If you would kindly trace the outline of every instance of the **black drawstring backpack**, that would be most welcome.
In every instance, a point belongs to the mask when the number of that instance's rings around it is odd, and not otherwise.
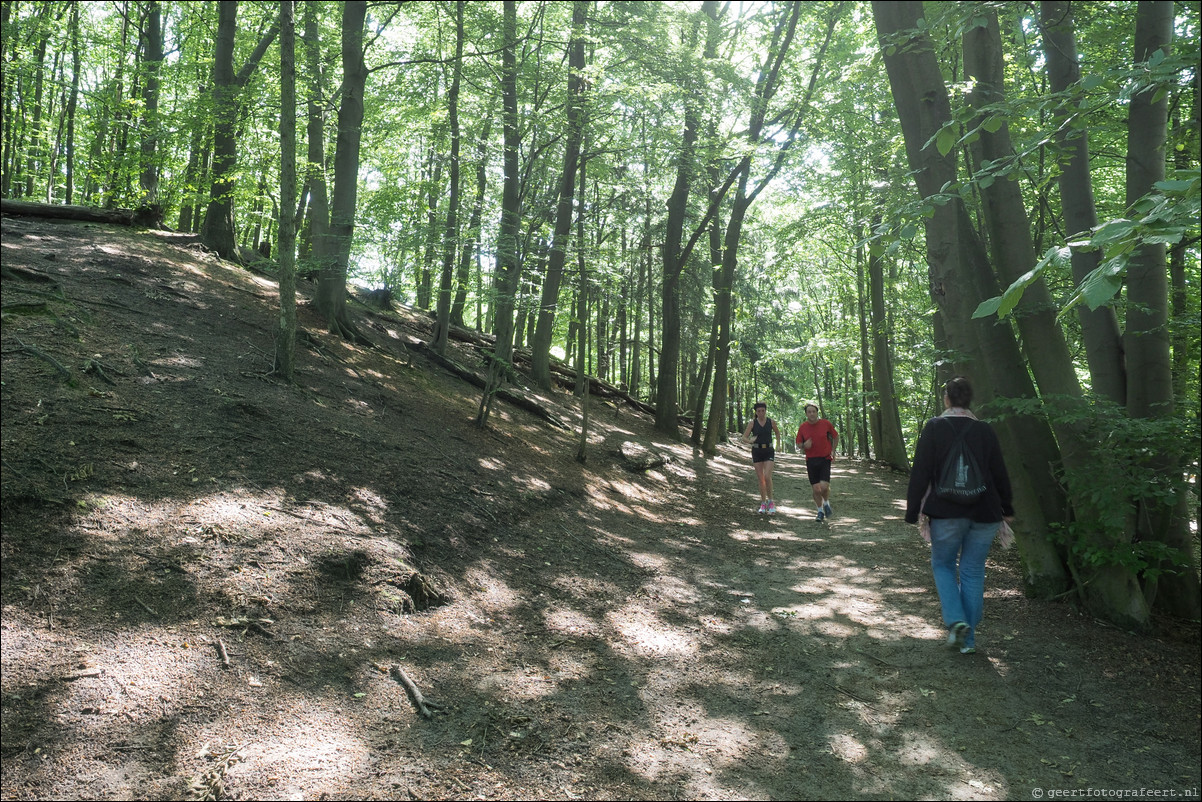
[[[961,504],[971,504],[979,500],[986,490],[986,481],[977,459],[965,442],[965,436],[972,427],[972,423],[961,429],[946,456],[938,475],[935,490],[936,497]]]

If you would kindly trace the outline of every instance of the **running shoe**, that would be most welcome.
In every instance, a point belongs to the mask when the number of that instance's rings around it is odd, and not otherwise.
[[[829,501],[825,501],[823,507],[823,511],[828,518],[833,515],[831,505],[830,507]]]
[[[817,513],[817,518],[815,519],[819,522],[823,522],[825,518],[825,514],[823,510],[819,509]]]
[[[758,511],[760,513],[766,513],[768,508],[767,507],[767,502],[761,502]]]
[[[961,649],[966,647],[966,639],[969,629],[969,625],[964,622],[958,622],[949,629],[947,641],[948,645]]]
[[[965,646],[959,649],[961,654],[967,655],[976,653],[976,650],[974,646]]]
[[[773,501],[769,501],[767,507],[767,513],[772,514],[776,513],[776,506]]]

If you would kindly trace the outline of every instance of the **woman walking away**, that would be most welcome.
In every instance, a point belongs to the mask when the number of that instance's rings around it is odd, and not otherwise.
[[[758,512],[763,513],[776,513],[776,508],[773,498],[773,484],[772,479],[775,449],[772,444],[775,435],[776,448],[780,448],[781,436],[775,421],[766,417],[766,404],[760,401],[754,405],[754,418],[748,425],[742,437],[743,442],[752,446],[752,457],[758,480],[761,500]]]
[[[965,654],[975,653],[975,634],[983,614],[985,562],[995,536],[1005,522],[1013,520],[1011,487],[995,431],[971,412],[972,386],[965,377],[956,377],[947,383],[943,392],[944,414],[927,422],[918,440],[907,492],[906,523],[919,523],[925,541],[930,542],[932,570],[941,605],[943,622],[948,629],[947,643]]]

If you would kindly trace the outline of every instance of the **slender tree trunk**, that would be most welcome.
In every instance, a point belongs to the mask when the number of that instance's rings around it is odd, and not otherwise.
[[[517,21],[516,0],[503,0],[503,41],[501,78],[503,109],[503,164],[504,180],[502,196],[502,211],[496,246],[497,270],[493,302],[496,311],[494,317],[495,350],[491,357],[486,385],[476,420],[478,427],[487,425],[495,392],[499,389],[509,369],[512,356],[515,296],[520,274],[518,239],[520,222],[519,169],[518,153],[519,147],[517,80]]]
[[[309,81],[307,92],[305,183],[308,189],[308,209],[306,217],[307,264],[302,266],[305,273],[316,274],[319,280],[314,304],[329,323],[341,314],[339,284],[336,268],[332,263],[333,246],[330,240],[330,216],[326,165],[322,57],[318,19],[319,0],[307,0],[304,5],[304,45]]]
[[[584,36],[589,2],[585,0],[576,0],[573,4],[572,36],[568,48],[569,53],[568,64],[569,69],[567,115],[567,134],[553,236],[532,347],[531,379],[538,386],[546,390],[551,389],[550,354],[560,290],[574,210],[576,175],[583,135],[584,97],[585,85],[583,75],[585,64]]]
[[[434,125],[431,131],[431,141],[427,154],[425,174],[426,198],[426,213],[425,242],[421,262],[418,267],[416,301],[418,307],[429,311],[433,294],[431,266],[434,262],[438,232],[438,204],[442,189],[441,178],[442,174],[441,141],[442,123]]]
[[[197,188],[200,183],[201,166],[200,162],[202,149],[204,145],[205,124],[199,117],[192,120],[192,130],[190,139],[189,154],[183,177],[182,199],[176,227],[181,231],[192,231],[193,210],[198,200]],[[208,90],[202,85],[199,91],[202,95]]]
[[[667,204],[665,243],[662,250],[663,275],[661,327],[661,347],[659,355],[659,372],[656,395],[656,416],[655,427],[659,432],[674,438],[679,438],[678,376],[681,346],[680,281],[688,256],[683,249],[685,224],[691,180],[695,170],[695,148],[698,137],[701,99],[697,76],[690,72],[683,76],[685,87],[685,106],[682,139],[677,158],[675,183]],[[713,32],[718,12],[717,0],[706,0],[694,18],[688,47],[690,52],[695,49],[703,20],[709,20],[709,31]],[[707,43],[714,39],[707,35]]]
[[[1058,179],[1065,224],[1071,238],[1090,232],[1098,224],[1089,165],[1089,140],[1087,123],[1083,120],[1058,119],[1056,137],[1062,153],[1060,174]],[[1092,311],[1085,303],[1077,307],[1094,392],[1120,405],[1126,404],[1126,378],[1123,347],[1118,321],[1114,308],[1108,304]],[[1080,76],[1071,4],[1066,0],[1045,0],[1041,4],[1041,21],[1044,27],[1044,46],[1050,90],[1055,93],[1069,92],[1078,84]],[[1073,277],[1079,284],[1100,264],[1100,252],[1074,249],[1071,258]]]
[[[281,152],[279,262],[280,319],[276,337],[276,369],[287,381],[292,382],[295,366],[295,337],[297,324],[295,290],[295,259],[296,219],[294,215],[297,190],[296,155],[296,108],[295,25],[293,0],[280,0],[281,93],[281,113],[280,124]]]
[[[648,294],[647,290],[648,276],[652,269],[651,226],[650,192],[645,190],[644,227],[638,261],[638,272],[635,293],[635,316],[633,334],[633,350],[631,363],[630,395],[638,399],[642,384],[643,362],[643,305]]]
[[[694,445],[700,446],[704,443],[705,420],[704,415],[707,397],[711,395],[711,383],[716,363],[716,356],[719,351],[722,333],[721,319],[716,308],[711,320],[711,330],[706,349],[706,356],[692,410],[693,422],[691,441]],[[711,265],[721,265],[723,260],[721,229],[718,217],[716,214],[709,228],[709,249]],[[721,290],[720,271],[711,271],[711,288],[716,300]],[[711,167],[709,174],[711,186],[716,186],[719,182],[717,167]],[[714,399],[719,396],[714,382],[714,398],[710,398],[710,408],[712,416]]]
[[[213,128],[208,123],[204,123],[205,127],[203,142],[199,163],[199,171],[196,186],[202,188],[210,185],[213,159]],[[192,218],[188,230],[194,233],[199,233],[202,228],[206,206],[201,202],[204,192],[200,192],[192,210]]]
[[[456,295],[451,310],[451,319],[454,324],[460,326],[465,325],[464,313],[471,276],[472,258],[477,251],[481,232],[482,214],[486,192],[487,178],[487,149],[490,136],[493,111],[491,105],[484,118],[477,147],[476,162],[476,193],[466,234],[460,251]],[[476,328],[482,328],[479,311],[477,307]],[[477,298],[481,295],[477,285]]]
[[[81,64],[81,54],[79,36],[79,3],[71,3],[69,25],[72,54],[72,76],[70,92],[66,110],[67,122],[65,178],[66,183],[64,203],[72,206],[74,199],[76,135],[76,120],[78,104]]]
[[[1168,319],[1169,303],[1168,270],[1165,244],[1145,242],[1136,249],[1127,267],[1127,326],[1125,334],[1128,378],[1127,409],[1132,418],[1168,420],[1173,416],[1175,404]],[[1172,492],[1164,496],[1147,493],[1139,501],[1135,516],[1133,536],[1142,541],[1158,541],[1178,549],[1187,565],[1179,571],[1163,575],[1153,586],[1161,606],[1174,615],[1195,619],[1199,618],[1200,598],[1196,558],[1191,537],[1176,496],[1183,491],[1180,468],[1182,453],[1162,452],[1149,455],[1144,466],[1151,476],[1164,477]],[[1168,98],[1153,87],[1141,90],[1132,97],[1128,112],[1128,142],[1126,164],[1126,200],[1129,208],[1153,189],[1156,183],[1165,179],[1168,118]],[[1158,52],[1169,56],[1173,33],[1174,3],[1166,0],[1140,0],[1136,18],[1134,63],[1142,66]]]
[[[445,355],[450,329],[454,269],[457,252],[460,181],[460,130],[458,107],[464,39],[463,15],[464,9],[464,0],[456,0],[455,8],[456,20],[456,52],[451,84],[447,97],[448,114],[451,137],[451,146],[448,206],[443,247],[443,257],[436,309],[436,324],[432,342],[433,351],[441,355]]]
[[[868,297],[871,293],[870,280],[866,275],[865,266],[870,250],[864,246],[857,248],[855,255],[856,272],[857,312],[859,327],[861,372],[863,377],[863,401],[861,405],[864,428],[865,449],[874,457],[879,459],[882,449],[881,442],[881,416],[879,404],[876,399],[875,380],[869,334],[870,330]],[[857,241],[864,241],[864,225],[857,223],[855,233]],[[874,218],[874,227],[879,220],[879,215]]]
[[[1164,244],[1144,244],[1136,250],[1128,268],[1126,351],[1128,359],[1128,411],[1135,417],[1169,417],[1173,411],[1173,401],[1170,350],[1167,323],[1168,297],[1166,250]],[[1165,178],[1167,123],[1167,96],[1154,101],[1152,89],[1146,89],[1132,97],[1128,115],[1128,144],[1126,160],[1126,202],[1129,207],[1153,189],[1154,184]],[[1167,0],[1142,0],[1138,3],[1135,64],[1142,64],[1159,49],[1168,55],[1172,35],[1173,3]]]
[[[727,387],[730,361],[732,293],[735,271],[737,267],[737,250],[743,219],[749,204],[746,198],[747,177],[745,173],[740,178],[739,187],[727,226],[720,268],[715,272],[714,309],[718,331],[715,347],[714,391],[703,449],[706,456],[713,456],[725,434],[722,429],[723,417],[720,404],[722,388]]]
[[[899,409],[894,389],[893,367],[884,291],[884,281],[882,259],[877,253],[869,256],[869,274],[871,317],[871,331],[874,386],[878,399],[879,436],[877,458],[900,470],[908,470],[910,466],[901,430]]]
[[[590,418],[590,400],[588,370],[588,357],[589,349],[588,334],[590,283],[584,248],[577,248],[578,281],[576,318],[579,322],[579,347],[576,378],[577,393],[581,398],[582,421],[576,459],[583,464],[587,458],[587,448]],[[586,162],[582,159],[580,165],[580,197],[584,198],[587,178]],[[585,235],[584,215],[580,214],[577,220],[577,241],[583,244]]]
[[[1197,326],[1186,326],[1181,323],[1190,315],[1197,317],[1199,298],[1196,289],[1191,293],[1190,280],[1186,272],[1189,244],[1181,241],[1170,250],[1171,319],[1178,322],[1172,329],[1172,340],[1174,391],[1178,408],[1189,401],[1189,394],[1193,392],[1190,374],[1190,363],[1194,355],[1199,353],[1199,330]],[[1175,168],[1180,171],[1188,170],[1198,153],[1199,138],[1202,134],[1202,121],[1200,117],[1200,104],[1202,92],[1202,77],[1195,69],[1190,92],[1191,108],[1189,121],[1183,125],[1178,117],[1174,122],[1174,140],[1182,142],[1184,146],[1176,150],[1174,157]]]
[[[0,156],[0,197],[10,198],[14,154],[13,147],[15,131],[14,97],[17,82],[8,70],[0,71],[0,86],[2,86],[3,105],[0,129],[3,141],[2,152]],[[13,4],[10,0],[5,0],[0,6],[0,57],[16,62],[16,44],[18,38],[10,25],[10,21]],[[78,54],[78,3],[72,17],[76,24],[73,45],[74,52]],[[13,55],[8,55],[10,39],[13,45]]]
[[[45,147],[45,139],[42,130],[44,80],[44,62],[52,27],[48,20],[42,21],[42,17],[49,15],[50,5],[45,12],[34,18],[41,21],[42,30],[38,35],[35,60],[33,109],[29,130],[29,144],[26,161],[24,195],[31,198],[35,192],[35,180],[40,168],[40,163]]]
[[[625,271],[620,279],[620,291],[621,296],[617,316],[616,326],[619,338],[618,345],[618,356],[619,368],[617,377],[619,386],[624,390],[629,387],[629,305],[631,298],[631,279],[629,271]],[[627,231],[622,229],[620,257],[623,264],[629,264],[629,251],[627,239]]]

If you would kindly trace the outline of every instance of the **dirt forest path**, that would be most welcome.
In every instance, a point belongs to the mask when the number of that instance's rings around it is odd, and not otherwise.
[[[816,522],[800,456],[778,459],[775,482],[779,514],[757,515],[753,471],[733,448],[728,457],[680,469],[687,495],[654,501],[615,491],[598,513],[612,527],[618,512],[628,526],[592,532],[643,572],[643,580],[589,615],[562,609],[555,615],[606,642],[606,656],[590,666],[611,685],[616,702],[595,725],[598,733],[613,732],[627,786],[632,773],[650,782],[640,792],[663,798],[872,798],[1017,799],[1068,789],[1158,787],[1197,794],[1197,666],[1189,666],[1188,647],[1167,650],[1078,617],[1066,605],[1027,602],[1019,590],[1017,554],[995,550],[989,568],[986,615],[975,657],[947,650],[927,561],[928,549],[903,519],[904,476],[862,462],[836,461],[833,474],[833,520]],[[1152,688],[1168,672],[1192,687],[1192,698],[1164,697]],[[590,790],[606,796],[604,781]]]
[[[657,435],[647,414],[599,396],[591,408],[588,464],[576,463],[580,403],[564,388],[543,398],[569,425],[564,430],[502,403],[485,431],[474,426],[477,391],[409,347],[430,337],[431,319],[419,310],[359,311],[379,346],[361,349],[327,335],[309,305],[300,309],[307,345],[296,385],[270,379],[275,283],[211,257],[189,236],[5,217],[0,242],[4,264],[3,515],[0,519],[0,799],[1041,799],[1063,792],[1140,790],[1197,799],[1199,775],[1198,623],[1161,622],[1154,636],[1133,636],[1079,615],[1071,603],[1024,599],[1016,552],[993,551],[978,655],[962,656],[945,648],[924,543],[901,519],[905,477],[864,461],[835,461],[831,521],[816,523],[801,456],[782,454],[775,473],[779,513],[761,516],[748,449],[725,445],[713,460]],[[632,473],[617,454],[627,444],[672,457],[663,467]],[[400,676],[442,707],[429,719],[418,715]],[[469,341],[450,346],[459,364],[480,365],[480,356]]]

